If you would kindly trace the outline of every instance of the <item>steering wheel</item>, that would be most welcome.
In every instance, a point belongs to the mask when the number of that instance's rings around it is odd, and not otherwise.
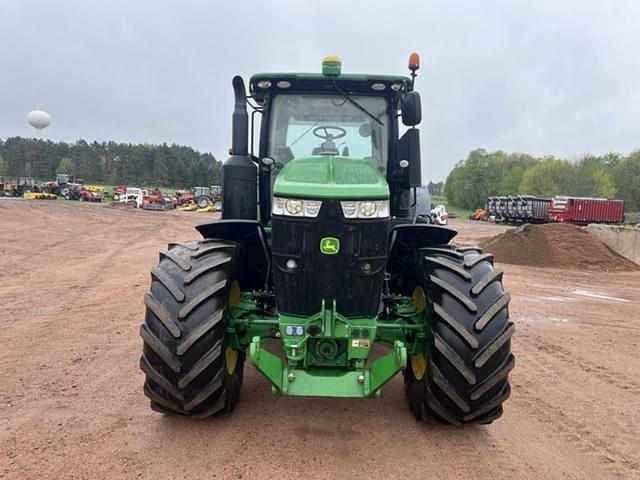
[[[320,126],[313,129],[313,135],[321,139],[328,141],[334,140],[342,138],[346,136],[347,132],[344,128],[336,126]],[[335,136],[328,132],[332,131],[331,130],[339,132]],[[324,130],[324,135],[319,134]]]

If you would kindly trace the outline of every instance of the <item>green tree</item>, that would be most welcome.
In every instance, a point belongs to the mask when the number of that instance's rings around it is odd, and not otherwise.
[[[589,173],[591,182],[593,186],[592,191],[592,195],[596,197],[614,198],[616,194],[616,186],[613,177],[609,172],[602,168],[600,169],[595,169]]]
[[[515,195],[519,193],[519,189],[525,172],[524,167],[516,166],[505,172],[500,181],[499,191],[499,195]]]
[[[520,191],[524,193],[546,197],[549,197],[560,194],[566,194],[566,183],[571,171],[571,165],[567,161],[549,158],[540,162],[526,171],[523,176],[522,182],[520,186]]]
[[[614,172],[615,178],[615,182],[619,192],[619,197],[625,200],[625,211],[640,211],[640,150],[636,150],[620,162],[616,167]]]
[[[25,164],[24,171],[24,176],[29,177],[33,176],[32,175],[32,166],[30,162],[28,162]]]
[[[4,176],[8,175],[8,166],[1,154],[0,156],[0,176]]]
[[[64,173],[75,174],[75,169],[72,158],[64,157],[66,158],[62,158],[57,167],[56,172],[57,173]]]

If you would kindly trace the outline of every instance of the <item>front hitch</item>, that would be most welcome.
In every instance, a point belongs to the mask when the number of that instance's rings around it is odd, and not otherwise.
[[[353,398],[366,398],[379,396],[381,387],[401,370],[406,367],[407,357],[407,352],[403,342],[396,340],[392,351],[386,355],[377,359],[367,368],[359,370],[349,370],[334,368],[314,368],[304,369],[288,368],[280,358],[272,353],[262,348],[261,338],[257,336],[252,339],[250,346],[250,360],[256,367],[272,384],[272,389],[275,394],[298,396],[315,396]]]

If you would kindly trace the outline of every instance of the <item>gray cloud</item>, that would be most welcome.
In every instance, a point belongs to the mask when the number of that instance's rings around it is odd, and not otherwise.
[[[39,105],[51,113],[53,121],[45,136],[70,142],[79,138],[153,143],[172,142],[187,144],[225,159],[230,137],[231,77],[238,72],[246,77],[257,71],[319,71],[322,55],[335,52],[342,57],[345,72],[405,73],[407,54],[416,49],[423,57],[418,84],[423,96],[423,135],[424,175],[427,180],[443,179],[454,163],[475,147],[571,156],[587,152],[629,151],[640,146],[640,4],[635,0],[599,1],[445,1],[397,2],[264,0],[260,2],[100,2],[62,0],[55,2],[35,1],[3,2],[0,6],[0,137],[31,134],[25,118],[28,111]]]

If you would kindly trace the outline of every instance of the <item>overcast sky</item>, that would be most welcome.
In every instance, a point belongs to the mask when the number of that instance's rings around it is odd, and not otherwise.
[[[73,141],[77,139],[186,144],[224,160],[230,141],[230,123],[233,100],[230,80],[234,74],[250,75],[260,71],[319,71],[322,57],[333,52],[343,59],[343,72],[405,73],[408,54],[415,50],[423,56],[417,87],[421,92],[424,112],[422,127],[423,175],[427,181],[444,179],[453,165],[475,147],[574,157],[584,153],[627,152],[640,147],[640,2],[635,0],[439,1],[340,1],[268,0],[240,2],[131,0],[110,2],[1,0],[0,5],[0,138],[32,134],[25,115],[36,106],[49,111],[53,122],[44,135],[49,139]]]

